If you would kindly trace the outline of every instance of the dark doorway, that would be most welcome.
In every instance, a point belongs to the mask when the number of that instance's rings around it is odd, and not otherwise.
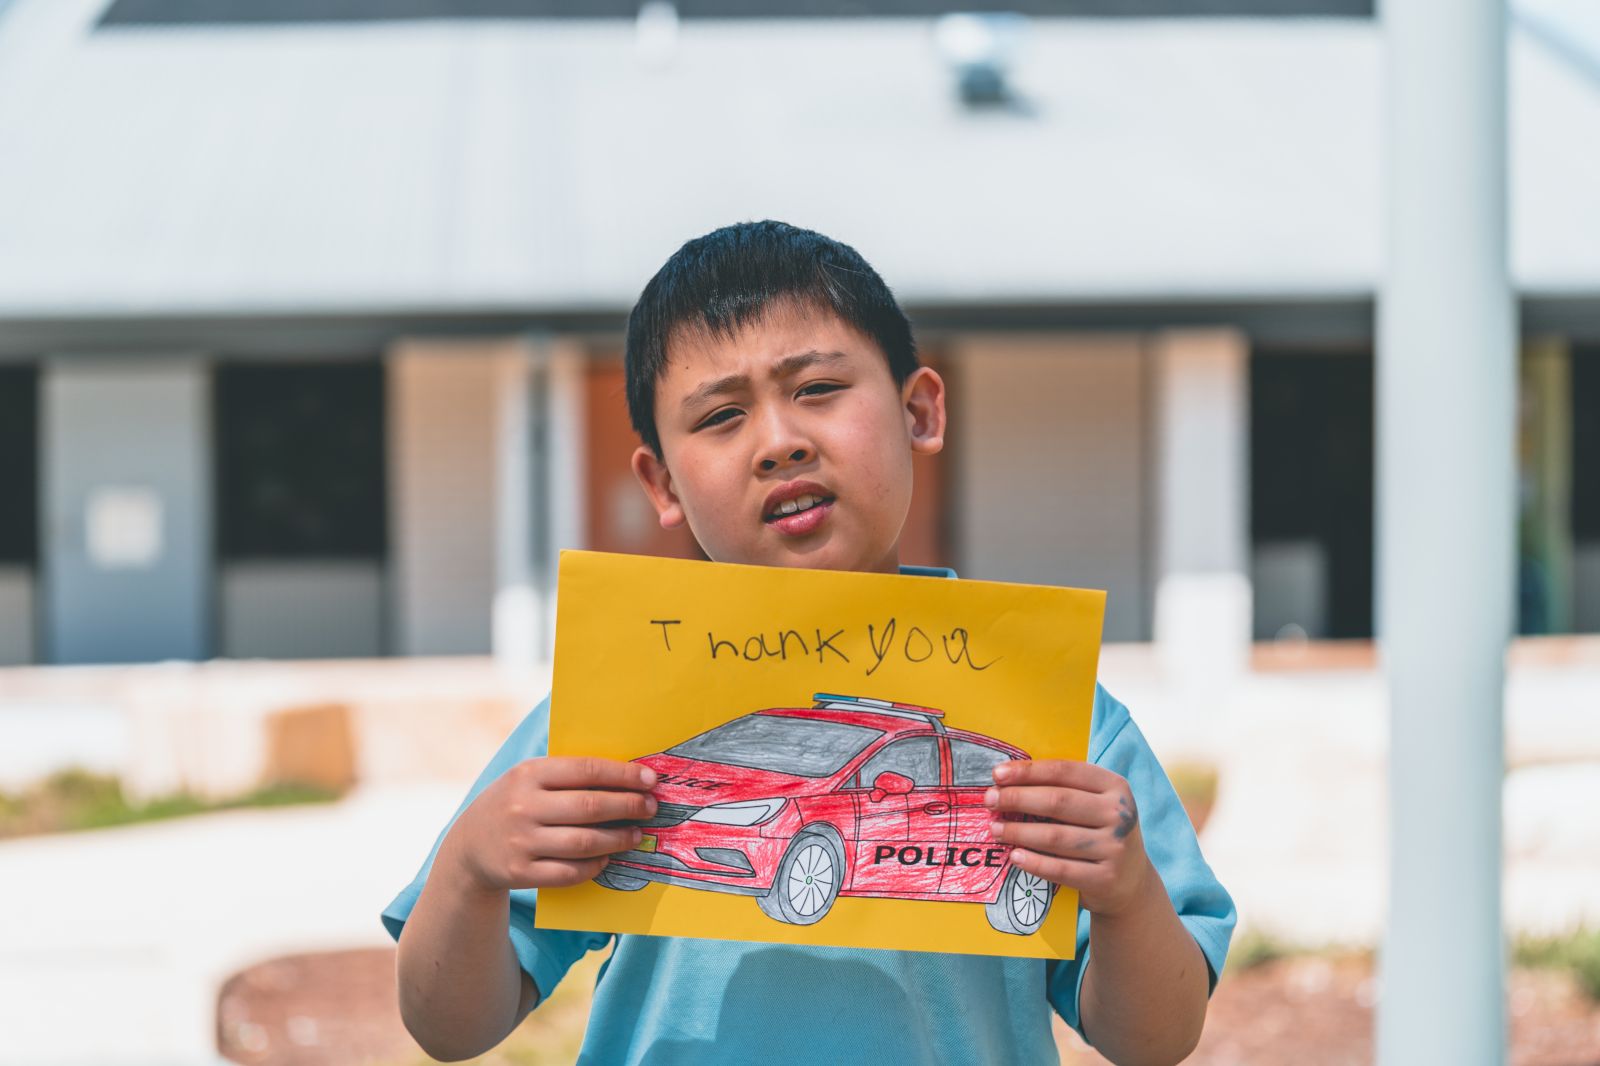
[[[215,414],[219,649],[224,656],[248,658],[365,658],[382,654],[386,645],[387,522],[385,385],[384,364],[375,359],[360,362],[280,363],[222,363],[215,373]]]
[[[1251,545],[1255,572],[1258,639],[1270,639],[1294,632],[1325,638],[1370,638],[1373,633],[1374,360],[1370,351],[1313,352],[1269,349],[1254,352],[1251,362]]]
[[[1573,604],[1574,629],[1580,632],[1600,632],[1600,344],[1573,346],[1571,359],[1572,421],[1571,511],[1576,585]]]
[[[39,374],[32,365],[0,365],[0,666],[30,663],[38,659],[37,622],[34,605],[37,601],[39,540],[38,413]]]
[[[0,365],[0,565],[35,566],[38,549],[38,374],[35,367],[27,365]]]

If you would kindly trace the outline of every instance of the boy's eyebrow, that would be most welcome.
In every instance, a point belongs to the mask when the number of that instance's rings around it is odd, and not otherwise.
[[[731,374],[698,386],[687,395],[681,403],[681,407],[687,410],[695,408],[716,397],[740,391],[748,385],[748,376],[743,374]]]
[[[771,367],[770,377],[781,378],[791,376],[818,364],[832,365],[850,359],[844,352],[808,350],[783,357]],[[740,391],[748,385],[750,379],[744,374],[732,374],[705,383],[692,390],[680,406],[685,409],[692,409],[716,397]]]
[[[773,365],[769,376],[776,378],[787,377],[819,364],[833,365],[848,360],[849,356],[839,351],[830,351],[808,350],[786,356]]]

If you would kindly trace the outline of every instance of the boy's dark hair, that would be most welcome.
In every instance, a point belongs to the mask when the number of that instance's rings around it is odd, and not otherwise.
[[[896,383],[901,385],[919,366],[910,324],[883,280],[853,248],[813,231],[772,220],[729,225],[683,244],[648,282],[629,316],[625,349],[626,394],[632,424],[645,444],[660,458],[661,448],[653,407],[656,382],[666,367],[668,343],[682,330],[702,329],[714,335],[730,336],[782,301],[829,311],[871,339],[881,348]]]

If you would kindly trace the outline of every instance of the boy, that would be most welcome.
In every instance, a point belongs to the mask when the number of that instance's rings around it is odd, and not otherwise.
[[[1048,1014],[1052,1007],[1115,1063],[1175,1063],[1189,1054],[1199,1037],[1210,989],[1223,964],[1234,918],[1232,902],[1204,863],[1181,805],[1125,709],[1097,688],[1088,763],[1042,760],[1001,764],[988,797],[995,840],[1012,846],[1015,865],[1080,892],[1079,951],[1072,963],[619,935],[598,983],[581,1060],[586,1063],[838,1062],[843,1063],[1056,1063]],[[742,563],[894,573],[911,492],[913,456],[942,449],[945,387],[936,372],[918,365],[909,324],[881,279],[853,249],[812,232],[770,221],[726,227],[684,245],[646,286],[630,317],[626,346],[628,408],[642,441],[633,468],[665,527],[687,524],[710,559]],[[387,928],[399,938],[399,990],[404,1021],[423,1048],[441,1059],[465,1059],[496,1045],[551,990],[572,963],[613,936],[533,928],[537,888],[587,880],[640,839],[639,829],[612,825],[653,815],[652,773],[643,767],[597,759],[547,758],[548,700],[531,713],[491,762],[417,877],[383,913]]]

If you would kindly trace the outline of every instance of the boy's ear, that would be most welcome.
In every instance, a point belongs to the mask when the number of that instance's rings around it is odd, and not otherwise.
[[[650,501],[658,513],[661,528],[670,529],[683,524],[685,517],[681,502],[673,489],[671,475],[664,461],[655,454],[648,446],[640,445],[633,454],[631,462],[632,469]]]
[[[908,430],[913,451],[920,454],[934,454],[942,451],[946,429],[945,386],[939,373],[924,365],[908,376],[902,388],[902,402],[906,413]]]

